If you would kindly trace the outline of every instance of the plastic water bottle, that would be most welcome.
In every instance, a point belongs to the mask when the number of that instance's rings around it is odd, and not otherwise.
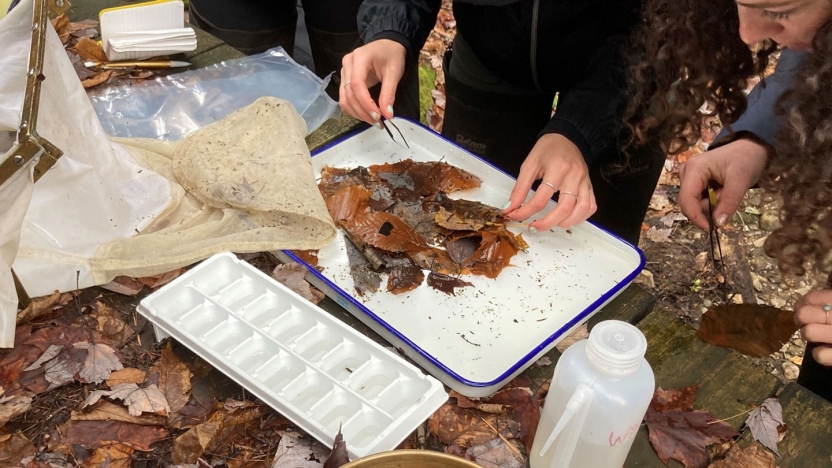
[[[599,323],[593,328],[588,339],[573,344],[558,361],[531,451],[530,462],[532,468],[618,468],[622,467],[654,393],[655,381],[652,369],[644,358],[647,345],[645,337],[636,327],[624,322],[611,320]]]

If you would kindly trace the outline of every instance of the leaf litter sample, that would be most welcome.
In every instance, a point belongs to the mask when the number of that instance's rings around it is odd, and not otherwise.
[[[386,290],[394,295],[410,291],[427,282],[427,286],[454,296],[456,290],[472,285],[459,277],[467,275],[480,275],[495,279],[518,252],[527,250],[528,246],[521,236],[507,230],[507,220],[498,209],[479,202],[447,197],[450,193],[477,188],[481,185],[480,179],[466,171],[443,162],[418,162],[408,159],[395,163],[345,169],[326,166],[322,171],[319,186],[331,217],[344,232],[351,273],[357,294],[362,296],[374,293],[381,289],[382,277],[387,276]]]

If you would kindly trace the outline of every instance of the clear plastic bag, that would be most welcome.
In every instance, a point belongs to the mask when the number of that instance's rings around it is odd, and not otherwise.
[[[113,137],[147,138],[177,141],[194,131],[216,121],[264,96],[272,96],[290,101],[306,122],[309,134],[327,120],[340,117],[339,105],[324,92],[330,78],[322,80],[304,67],[296,63],[280,46],[260,54],[223,62],[204,68],[163,77],[137,84],[107,88],[91,94],[90,99],[105,131]]]

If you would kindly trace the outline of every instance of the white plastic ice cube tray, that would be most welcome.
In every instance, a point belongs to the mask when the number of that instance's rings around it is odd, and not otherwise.
[[[448,396],[439,382],[274,280],[232,254],[223,252],[210,258],[142,301],[138,309],[156,327],[157,339],[172,336],[327,446],[331,446],[340,426],[350,455],[353,459],[394,448],[447,400]]]

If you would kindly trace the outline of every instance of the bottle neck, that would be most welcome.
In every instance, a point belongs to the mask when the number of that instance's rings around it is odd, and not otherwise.
[[[641,359],[627,362],[621,362],[614,359],[610,359],[609,353],[602,353],[597,350],[591,341],[586,345],[586,354],[588,362],[597,370],[607,375],[617,377],[621,377],[633,374],[641,367]]]

